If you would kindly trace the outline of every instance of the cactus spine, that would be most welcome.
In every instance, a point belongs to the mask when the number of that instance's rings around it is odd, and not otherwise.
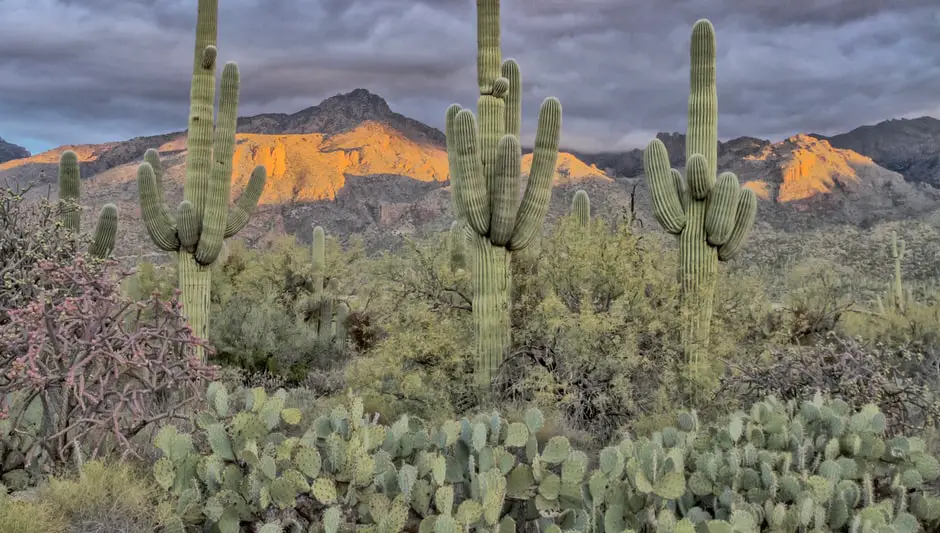
[[[469,245],[473,290],[472,303],[477,355],[476,373],[480,383],[486,386],[510,349],[510,261],[512,252],[526,248],[537,237],[548,209],[557,159],[562,115],[561,103],[554,97],[545,98],[540,110],[531,171],[523,198],[519,200],[521,176],[521,74],[515,59],[501,59],[499,0],[477,0],[478,76],[480,95],[478,100],[479,128],[473,112],[453,103],[446,112],[447,147],[454,181],[453,192],[458,218],[466,221],[472,231]]]
[[[901,263],[906,253],[904,241],[898,239],[896,232],[892,232],[892,241],[890,255],[894,262],[894,277],[892,285],[894,307],[900,312],[904,312],[906,305],[901,270]]]
[[[81,181],[79,160],[75,152],[67,149],[60,157],[58,172],[58,178],[59,198],[61,202],[61,220],[64,226],[76,234],[80,233],[80,199]],[[101,259],[106,259],[112,252],[115,246],[118,214],[117,207],[112,203],[107,203],[102,207],[88,252],[91,256]]]
[[[688,128],[686,143],[686,178],[671,167],[665,145],[658,139],[651,140],[644,153],[644,169],[651,193],[655,217],[666,231],[679,236],[679,273],[683,311],[689,318],[683,331],[683,344],[693,372],[707,354],[709,331],[716,285],[718,261],[730,260],[739,253],[753,225],[757,207],[757,198],[753,191],[740,188],[737,177],[728,171],[717,176],[717,127],[716,52],[714,28],[708,20],[703,19],[696,22],[693,29],[690,49],[691,65]]]
[[[239,73],[236,63],[227,63],[223,69],[217,121],[213,132],[216,76],[218,0],[199,0],[190,101],[184,197],[175,215],[168,206],[163,193],[163,174],[157,150],[148,150],[138,172],[138,189],[145,226],[154,243],[163,250],[178,253],[179,271],[179,285],[184,312],[196,337],[207,339],[210,302],[211,267],[218,258],[223,247],[223,240],[235,235],[245,226],[261,195],[266,179],[266,171],[262,165],[255,168],[245,190],[234,207],[229,207],[239,91]],[[199,356],[204,358],[204,350],[199,350]]]
[[[583,190],[578,190],[575,194],[572,200],[571,210],[572,214],[576,217],[581,227],[584,227],[590,225],[591,208],[588,194]]]

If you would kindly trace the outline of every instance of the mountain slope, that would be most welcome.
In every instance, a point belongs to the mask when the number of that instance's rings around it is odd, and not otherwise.
[[[25,148],[6,141],[0,136],[0,163],[3,163],[12,160],[23,158],[30,157],[30,152]]]
[[[922,117],[914,119],[892,119],[872,125],[862,126],[845,133],[828,137],[814,134],[815,137],[828,140],[833,146],[856,151],[869,157],[880,165],[903,175],[909,181],[929,184],[935,187],[940,187],[940,120],[930,117]]]

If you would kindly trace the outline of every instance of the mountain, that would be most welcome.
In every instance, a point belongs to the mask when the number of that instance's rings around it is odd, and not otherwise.
[[[403,235],[445,230],[453,218],[445,137],[439,130],[392,111],[384,98],[359,88],[293,114],[266,114],[239,118],[233,173],[233,196],[240,194],[254,165],[264,164],[270,177],[255,217],[239,237],[254,245],[287,232],[309,241],[313,224],[320,224],[332,235],[362,234],[369,246],[388,247]],[[719,169],[735,171],[743,185],[754,190],[761,199],[758,231],[791,234],[841,225],[865,227],[884,222],[912,218],[934,210],[940,202],[937,191],[923,183],[912,183],[866,156],[811,135],[798,134],[778,143],[746,136],[719,144]],[[122,222],[118,256],[157,255],[141,225],[135,171],[147,148],[159,149],[166,169],[166,190],[171,206],[181,201],[185,169],[185,131],[101,144],[64,146],[32,156],[0,164],[0,179],[44,184],[54,191],[57,159],[66,148],[77,152],[82,166],[85,227],[93,224],[93,215],[105,202],[117,202]],[[586,154],[564,151],[559,155],[549,219],[567,213],[573,191],[584,188],[590,194],[593,212],[607,216],[630,210],[646,228],[653,229],[648,190],[642,177],[642,150],[614,154]],[[683,168],[685,136],[678,133],[659,133],[676,168]],[[523,155],[523,174],[529,171],[532,155]],[[43,188],[35,188],[32,194],[45,195]]]
[[[30,157],[30,152],[25,148],[6,141],[0,136],[0,164],[11,160]]]
[[[861,126],[848,132],[828,137],[813,133],[814,137],[827,140],[835,147],[853,150],[869,157],[881,166],[902,174],[908,181],[929,184],[940,189],[940,120],[930,117],[921,117],[914,119],[892,119],[872,125]]]
[[[259,213],[241,236],[254,244],[284,231],[308,239],[312,224],[321,224],[331,234],[363,233],[369,242],[386,243],[390,234],[403,234],[446,228],[452,218],[446,145],[443,132],[392,111],[384,99],[364,89],[328,98],[318,105],[293,114],[268,114],[239,118],[233,169],[233,196],[240,194],[254,165],[264,164],[270,177],[259,205]],[[0,178],[11,178],[19,182],[41,183],[55,190],[58,158],[67,148],[77,152],[84,180],[82,198],[88,225],[93,224],[92,216],[105,202],[115,202],[130,231],[122,232],[119,255],[132,255],[154,251],[139,223],[140,209],[137,203],[136,168],[148,148],[159,150],[166,170],[166,190],[171,206],[181,201],[185,169],[186,132],[176,132],[103,144],[63,146],[31,157],[0,164]],[[559,187],[587,187],[615,183],[602,172],[566,153],[560,153],[555,180]],[[531,165],[531,153],[523,155],[523,173],[527,173]],[[46,187],[39,187],[33,193],[46,195]],[[568,202],[560,197],[559,207]]]
[[[784,231],[801,230],[831,224],[851,224],[865,227],[877,221],[914,217],[936,208],[940,199],[940,191],[906,179],[903,175],[883,167],[871,158],[852,150],[833,146],[828,140],[808,134],[797,134],[777,143],[751,137],[741,137],[718,143],[718,171],[733,171],[741,183],[755,191],[762,201],[760,219]],[[636,149],[620,153],[576,154],[582,159],[622,179],[643,176],[643,150]],[[673,167],[680,169],[685,165],[685,135],[678,133],[660,133],[656,135],[666,146]]]

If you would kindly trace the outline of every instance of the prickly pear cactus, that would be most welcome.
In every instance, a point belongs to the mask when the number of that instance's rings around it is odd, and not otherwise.
[[[80,198],[81,184],[80,167],[77,155],[74,151],[68,150],[60,155],[58,174],[58,182],[59,198],[61,202],[61,218],[63,225],[78,235],[81,229],[80,218]],[[92,256],[103,260],[110,256],[115,246],[118,221],[118,209],[113,203],[108,203],[102,207],[88,252]]]
[[[247,390],[240,402],[217,382],[208,391],[209,409],[197,416],[198,435],[185,435],[169,426],[161,430],[154,442],[164,453],[153,468],[158,483],[175,495],[172,512],[179,526],[202,521],[224,533],[246,524],[270,528],[296,523],[297,527],[332,532],[355,530],[371,533],[491,531],[503,533],[534,527],[541,531],[597,533],[808,532],[912,533],[940,528],[940,501],[928,486],[940,477],[940,464],[927,450],[922,438],[886,437],[884,415],[871,405],[854,411],[844,402],[817,397],[806,402],[780,402],[771,398],[716,424],[703,425],[695,412],[680,413],[676,424],[646,437],[625,438],[590,457],[561,436],[538,440],[545,419],[538,409],[529,409],[520,421],[509,421],[492,412],[431,427],[418,418],[405,416],[388,426],[370,423],[360,399],[352,396],[310,421],[302,422],[299,411],[286,408],[283,390],[268,396],[263,389]],[[302,503],[319,517],[312,524],[290,512]]]
[[[518,64],[513,59],[501,60],[499,0],[477,0],[478,43],[479,123],[471,111],[454,104],[448,108],[446,115],[446,134],[454,200],[458,219],[466,221],[471,231],[469,251],[473,288],[472,305],[477,357],[476,371],[480,385],[486,387],[510,349],[510,252],[527,248],[538,235],[547,212],[551,194],[559,146],[562,110],[558,99],[548,97],[541,106],[530,174],[523,198],[519,200],[521,177],[521,76]]]
[[[718,262],[732,259],[742,248],[756,219],[757,199],[753,191],[741,188],[735,175],[729,171],[717,176],[717,94],[715,76],[716,51],[714,28],[708,20],[700,20],[694,25],[691,42],[691,83],[686,144],[686,176],[671,168],[665,145],[658,139],[651,140],[644,153],[644,168],[652,199],[655,217],[666,231],[679,237],[679,275],[684,314],[688,314],[687,325],[683,331],[683,344],[693,372],[705,361],[718,271]]]

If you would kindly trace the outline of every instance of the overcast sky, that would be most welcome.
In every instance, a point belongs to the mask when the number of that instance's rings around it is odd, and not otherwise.
[[[516,0],[503,0],[503,52],[521,64],[524,87],[524,143],[531,139],[539,103],[547,95],[559,96],[564,107],[563,146],[587,150],[613,150],[640,146],[658,131],[684,131],[686,120],[689,33],[696,18],[708,17],[717,28],[720,138],[748,135],[778,140],[800,131],[832,134],[893,117],[940,116],[940,11],[935,0]],[[183,129],[186,124],[196,0],[0,0],[0,136],[38,152],[61,144],[102,142]],[[453,102],[476,106],[474,0],[220,0],[220,60],[238,62],[242,72],[242,115],[298,111],[335,94],[363,87],[386,98],[394,110],[442,129],[446,107]]]

